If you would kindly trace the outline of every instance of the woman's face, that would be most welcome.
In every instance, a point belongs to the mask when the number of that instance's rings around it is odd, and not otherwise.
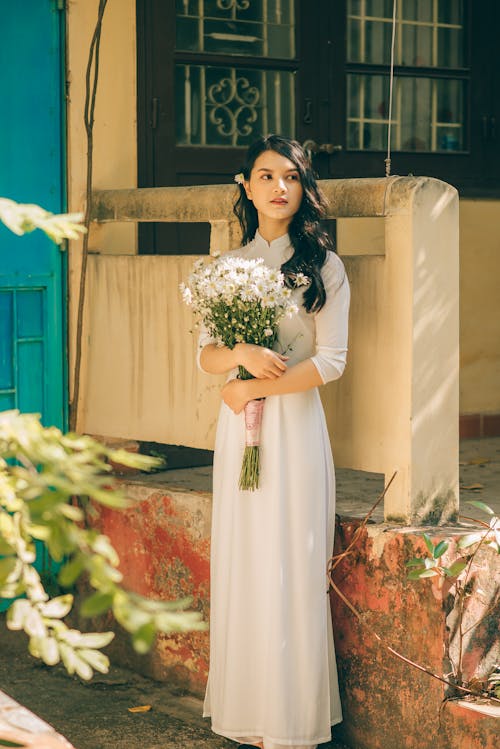
[[[255,161],[248,181],[244,185],[247,196],[254,204],[259,216],[259,225],[265,222],[274,221],[282,222],[286,228],[301,205],[303,190],[298,170],[293,162],[275,151],[269,150],[263,152]]]

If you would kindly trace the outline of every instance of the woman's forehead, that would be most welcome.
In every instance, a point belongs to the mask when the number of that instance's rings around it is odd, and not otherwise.
[[[258,170],[260,169],[273,171],[277,170],[282,171],[297,171],[297,166],[291,160],[275,151],[267,150],[260,154],[254,163],[253,169]]]

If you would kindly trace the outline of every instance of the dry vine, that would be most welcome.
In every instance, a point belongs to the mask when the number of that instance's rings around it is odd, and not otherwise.
[[[333,575],[334,571],[341,561],[352,554],[370,517],[383,499],[395,477],[395,472],[375,503],[353,535],[352,539],[346,550],[334,555],[329,559],[327,567],[327,574],[330,587],[361,624],[389,653],[398,659],[456,690],[468,695],[486,698],[500,705],[500,700],[488,693],[467,688],[438,675],[431,670],[413,661],[396,650],[374,629],[333,581]],[[469,562],[469,573],[471,562]],[[477,626],[478,622],[473,625]]]
[[[107,0],[99,0],[98,17],[90,46],[86,74],[86,94],[84,112],[84,120],[87,139],[86,208],[85,212],[84,225],[87,230],[83,238],[81,262],[75,349],[74,388],[70,409],[70,428],[74,431],[77,426],[80,387],[83,323],[86,287],[89,232],[91,217],[93,158],[93,127],[99,68],[99,58],[102,23]]]

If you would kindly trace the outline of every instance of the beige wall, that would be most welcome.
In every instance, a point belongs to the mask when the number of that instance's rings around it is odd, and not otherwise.
[[[114,187],[137,187],[136,62],[135,0],[112,0],[107,4],[102,29],[98,87],[95,113],[93,161],[93,184],[96,189]],[[69,0],[67,11],[67,95],[68,181],[68,202],[70,211],[85,211],[87,142],[84,124],[85,77],[90,45],[97,18],[98,0]],[[101,252],[136,253],[137,226],[133,224],[117,224],[110,226],[94,226],[91,231],[89,248]],[[79,284],[81,241],[70,243],[69,280],[70,384],[73,384],[74,336]]]
[[[461,332],[460,403],[461,413],[500,412],[500,201],[486,200],[464,200],[460,200],[460,260]]]
[[[460,259],[461,271],[460,330],[461,362],[460,413],[500,412],[500,295],[497,289],[497,280],[500,276],[500,201],[460,200]],[[108,3],[103,25],[100,66],[100,79],[97,99],[94,140],[94,184],[96,188],[134,187],[137,183],[137,169],[135,0],[121,0]],[[84,208],[86,143],[83,124],[84,80],[89,46],[97,14],[98,0],[70,0],[68,7],[68,61],[69,99],[68,103],[69,203],[71,211]],[[374,218],[360,219],[340,219],[338,223],[339,250],[345,254],[377,255],[383,251],[384,235],[382,219]],[[116,254],[134,254],[137,248],[135,223],[92,226],[90,245],[95,252]],[[79,243],[72,243],[70,266],[70,328],[72,341],[77,296],[79,263]]]
[[[460,257],[460,414],[500,413],[500,293],[499,289],[500,269],[500,200],[473,200],[461,199],[459,203],[460,229],[459,237]],[[384,222],[382,218],[338,219],[337,226],[338,249],[341,254],[355,254],[364,255],[379,254],[384,243]],[[436,310],[439,306],[439,299],[436,299]]]
[[[397,477],[385,499],[386,519],[406,523],[450,518],[458,507],[458,201],[455,190],[441,181],[424,178],[395,177],[388,180],[328,180],[320,183],[329,200],[331,216],[380,216],[385,210],[383,251],[373,255],[348,252],[344,255],[352,288],[349,365],[342,379],[322,389],[329,428],[333,437],[337,464]],[[179,300],[179,281],[187,276],[192,257],[116,256],[108,255],[91,257],[85,357],[88,363],[81,427],[92,433],[200,447],[212,448],[219,401],[220,378],[200,374],[194,367],[195,343],[189,333],[193,321]],[[219,227],[229,216],[234,187],[221,185],[209,187],[175,187],[152,190],[121,190],[96,193],[94,211],[101,221],[146,217],[153,221],[209,221]]]

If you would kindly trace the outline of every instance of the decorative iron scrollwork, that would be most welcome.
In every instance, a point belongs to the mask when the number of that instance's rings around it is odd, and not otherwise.
[[[221,10],[247,10],[250,5],[250,0],[217,0],[217,7]]]
[[[217,133],[223,137],[234,138],[240,136],[249,136],[252,132],[252,126],[256,121],[258,117],[257,107],[261,99],[261,94],[257,87],[251,84],[249,80],[242,76],[238,77],[234,75],[230,77],[225,77],[210,86],[207,91],[207,103],[210,122],[216,126]]]

